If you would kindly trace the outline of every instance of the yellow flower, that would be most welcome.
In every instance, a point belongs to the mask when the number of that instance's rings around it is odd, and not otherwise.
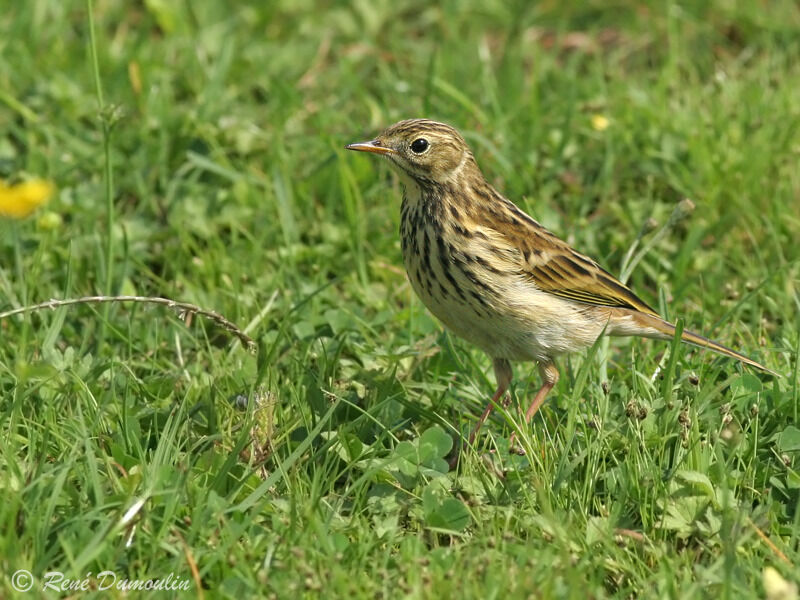
[[[591,117],[591,126],[597,131],[603,131],[607,129],[610,124],[610,122],[608,118],[600,114],[596,114]]]
[[[23,218],[29,215],[39,206],[47,201],[54,191],[54,184],[44,180],[34,179],[24,182],[9,186],[0,179],[0,217]]]

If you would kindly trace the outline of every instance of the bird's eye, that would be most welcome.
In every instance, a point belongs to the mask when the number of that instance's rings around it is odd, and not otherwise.
[[[411,143],[410,147],[412,151],[416,154],[420,154],[426,151],[429,147],[429,143],[426,139],[422,138],[418,138]]]

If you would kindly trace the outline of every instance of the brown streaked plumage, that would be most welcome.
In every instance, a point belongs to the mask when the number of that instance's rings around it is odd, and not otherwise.
[[[410,119],[392,125],[372,141],[347,145],[348,149],[384,155],[401,176],[404,188],[400,228],[403,258],[412,287],[429,310],[455,334],[479,346],[492,358],[498,388],[470,436],[470,444],[497,401],[506,393],[512,377],[510,360],[537,361],[544,382],[525,414],[528,422],[560,377],[553,358],[591,346],[601,334],[671,339],[676,330],[622,283],[588,257],[577,252],[497,192],[484,178],[464,138],[451,126],[427,119]],[[700,335],[684,330],[682,340],[714,351],[770,373],[774,373],[756,361]]]

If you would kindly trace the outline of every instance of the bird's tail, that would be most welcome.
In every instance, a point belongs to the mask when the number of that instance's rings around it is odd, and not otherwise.
[[[745,364],[779,377],[780,375],[756,361],[715,341],[709,339],[697,333],[684,329],[681,334],[681,340],[698,347],[708,349],[718,353],[738,360]],[[657,333],[651,337],[658,337],[662,339],[670,339],[674,338],[676,329],[674,325],[655,316],[639,314],[637,319],[641,324],[655,330]]]

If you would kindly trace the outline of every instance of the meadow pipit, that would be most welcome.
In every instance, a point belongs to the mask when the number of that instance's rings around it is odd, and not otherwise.
[[[347,145],[347,149],[383,155],[400,175],[404,188],[400,230],[404,263],[413,289],[428,309],[452,332],[484,350],[492,359],[498,387],[469,437],[470,445],[497,401],[506,393],[512,378],[511,361],[537,361],[543,382],[524,416],[528,423],[560,377],[553,358],[592,346],[600,335],[637,336],[667,340],[675,336],[675,326],[666,321],[622,283],[587,256],[578,253],[494,189],[484,177],[463,137],[452,126],[426,119],[410,119],[392,125],[372,141]],[[681,340],[709,349],[770,373],[766,367],[740,353],[690,331],[682,330]]]

